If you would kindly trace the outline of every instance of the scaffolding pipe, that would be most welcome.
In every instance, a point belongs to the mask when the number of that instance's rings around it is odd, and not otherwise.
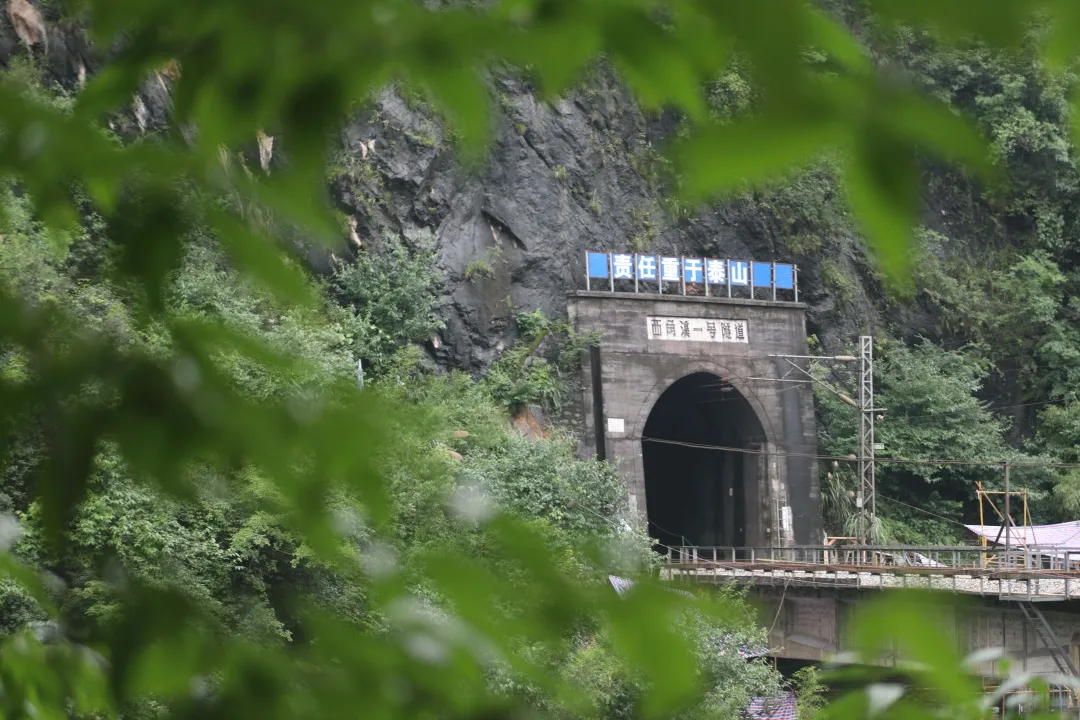
[[[1011,546],[1010,537],[1011,533],[1010,528],[1011,519],[1010,512],[1010,469],[1008,461],[1004,462],[1004,488],[1005,494],[1004,498],[1005,550],[1005,559],[1007,569],[1010,565],[1010,550]]]

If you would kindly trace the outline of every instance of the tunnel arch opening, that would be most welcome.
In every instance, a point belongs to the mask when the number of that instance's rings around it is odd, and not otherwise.
[[[761,422],[750,401],[724,378],[709,372],[694,372],[672,383],[659,397],[648,415],[641,438],[647,514],[650,535],[664,545],[675,547],[684,545],[740,547],[767,545],[762,508],[766,469],[764,455],[749,451],[763,450],[768,439]],[[694,446],[729,447],[738,450],[726,451]]]

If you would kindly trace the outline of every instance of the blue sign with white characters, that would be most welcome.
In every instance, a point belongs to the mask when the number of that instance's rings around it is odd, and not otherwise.
[[[726,285],[727,281],[727,261],[716,259],[705,259],[705,268],[707,283],[713,285]]]
[[[633,254],[613,254],[612,258],[613,278],[617,280],[620,279],[634,279]]]
[[[657,261],[656,256],[648,255],[638,255],[636,264],[637,270],[637,280],[642,281],[653,281],[657,280]]]
[[[686,283],[701,283],[703,278],[703,260],[699,258],[683,258],[682,262],[683,266],[683,278]]]
[[[667,293],[676,292],[680,294],[798,301],[798,267],[792,264],[709,258],[659,256],[650,254],[590,252],[586,253],[586,285],[588,289],[600,289],[616,292],[622,291]],[[761,290],[769,291],[769,297],[763,297]],[[604,283],[593,283],[602,279]]]
[[[749,263],[744,261],[728,261],[730,270],[730,284],[737,286],[747,286],[749,283]]]
[[[661,280],[665,282],[680,282],[680,277],[679,267],[680,265],[680,258],[674,257],[660,257],[661,271]]]

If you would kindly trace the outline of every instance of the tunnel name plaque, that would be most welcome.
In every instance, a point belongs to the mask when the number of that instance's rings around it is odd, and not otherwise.
[[[647,316],[646,321],[647,336],[649,340],[713,342],[720,343],[749,343],[748,324],[746,320],[702,318]]]

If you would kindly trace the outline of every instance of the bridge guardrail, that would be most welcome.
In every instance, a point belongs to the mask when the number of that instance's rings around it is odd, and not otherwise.
[[[1080,572],[1080,547],[1026,545],[1013,548],[972,546],[869,546],[850,545],[844,546],[739,547],[723,546],[667,546],[667,563],[674,565],[710,563],[763,564],[787,564],[811,566],[878,568],[968,569],[981,571],[1012,570]]]

